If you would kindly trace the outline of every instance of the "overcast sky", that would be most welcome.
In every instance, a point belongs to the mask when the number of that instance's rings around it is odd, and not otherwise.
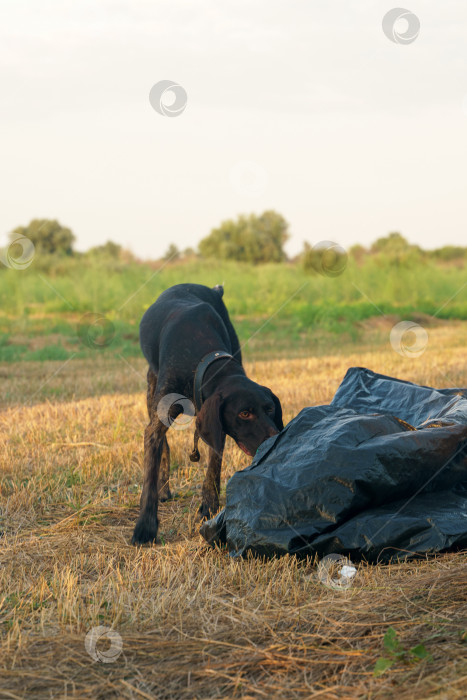
[[[0,83],[3,106],[1,118],[0,244],[13,227],[26,224],[33,218],[56,218],[75,232],[79,250],[113,239],[144,257],[160,257],[172,241],[181,248],[194,245],[224,219],[273,207],[289,221],[292,237],[287,247],[290,254],[300,251],[303,241],[333,240],[346,247],[356,242],[367,244],[390,231],[401,231],[409,240],[431,248],[450,243],[467,245],[467,3],[451,0],[407,0],[405,7],[419,18],[421,32],[411,44],[395,44],[384,35],[381,19],[395,4],[369,0],[0,0]],[[162,116],[149,103],[152,85],[170,79],[187,91],[187,108],[177,117]],[[404,32],[408,25],[400,20],[395,30]]]

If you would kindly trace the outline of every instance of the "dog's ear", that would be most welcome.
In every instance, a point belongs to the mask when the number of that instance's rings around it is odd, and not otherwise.
[[[196,426],[200,436],[205,442],[219,454],[222,452],[225,439],[225,433],[222,426],[221,417],[221,411],[223,400],[220,392],[216,392],[204,402],[196,418]]]
[[[282,431],[284,427],[283,422],[282,413],[282,409],[280,401],[278,397],[271,391],[272,400],[273,400],[275,407],[274,423],[275,423],[278,430]]]

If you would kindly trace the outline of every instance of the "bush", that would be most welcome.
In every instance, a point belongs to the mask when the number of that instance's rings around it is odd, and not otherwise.
[[[236,221],[231,220],[223,221],[219,228],[213,230],[206,238],[202,239],[199,245],[199,249],[202,256],[207,258],[211,257],[226,260],[233,260],[252,263],[281,262],[287,258],[282,246],[289,237],[287,223],[281,215],[271,210],[265,212],[259,216],[252,214],[248,216],[240,215]]]
[[[56,220],[38,219],[34,219],[26,226],[20,226],[13,230],[9,237],[12,244],[20,235],[28,238],[34,245],[36,254],[57,255],[73,255],[73,244],[75,240],[75,236],[69,228],[63,226]]]

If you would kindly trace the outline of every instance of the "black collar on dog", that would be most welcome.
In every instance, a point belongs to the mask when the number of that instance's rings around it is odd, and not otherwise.
[[[196,368],[194,379],[194,397],[196,410],[199,411],[203,403],[203,391],[202,393],[204,375],[208,367],[214,362],[220,359],[226,359],[224,358],[234,359],[231,354],[222,350],[214,351],[205,355]]]

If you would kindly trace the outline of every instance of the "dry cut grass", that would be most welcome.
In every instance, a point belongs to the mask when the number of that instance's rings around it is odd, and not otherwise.
[[[189,463],[192,431],[170,432],[175,499],[161,506],[160,542],[155,546],[138,550],[128,545],[137,510],[142,471],[142,437],[146,420],[144,395],[139,392],[97,396],[60,403],[42,402],[27,406],[11,406],[0,415],[1,428],[0,557],[0,698],[391,698],[464,698],[467,693],[467,571],[465,553],[438,555],[392,566],[359,565],[354,585],[345,591],[327,588],[316,577],[316,562],[287,557],[270,561],[230,559],[226,552],[210,549],[199,536],[195,518],[204,466]],[[425,384],[467,386],[467,371],[464,346],[439,327],[424,355],[412,361],[388,349],[347,356],[259,362],[247,367],[251,377],[270,386],[282,399],[288,421],[305,405],[328,403],[349,366],[358,365]],[[376,660],[385,654],[382,638],[391,625],[405,651],[423,642],[431,657],[417,662],[408,653],[380,677],[372,675]],[[85,635],[95,626],[112,627],[122,651],[112,663],[96,662],[85,649]],[[245,457],[229,441],[222,483],[236,470],[248,465]],[[104,656],[111,641],[101,638],[95,647]],[[94,367],[87,364],[91,391]]]

